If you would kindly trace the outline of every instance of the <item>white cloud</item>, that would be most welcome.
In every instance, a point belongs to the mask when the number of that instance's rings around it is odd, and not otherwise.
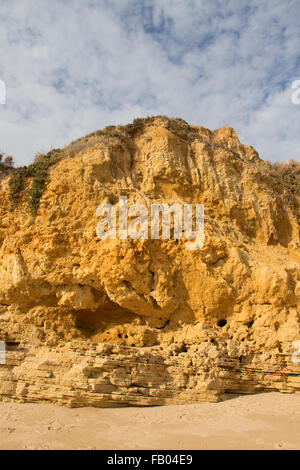
[[[136,117],[154,114],[163,114],[184,119],[191,123],[214,128],[227,124],[236,127],[242,141],[257,148],[263,158],[278,159],[300,158],[299,133],[300,106],[291,104],[292,81],[300,77],[300,56],[297,0],[282,2],[275,0],[241,2],[237,0],[208,2],[204,0],[91,0],[1,0],[0,23],[0,79],[5,81],[7,89],[7,105],[0,105],[0,148],[15,155],[18,164],[30,163],[35,152],[67,144],[72,140],[107,125],[130,122]]]

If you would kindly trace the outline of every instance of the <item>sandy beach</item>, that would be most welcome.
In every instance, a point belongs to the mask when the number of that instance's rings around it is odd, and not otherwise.
[[[111,409],[81,408],[71,409],[52,405],[0,403],[0,450],[47,450],[51,449],[90,450],[122,450],[161,449],[174,450],[193,449],[197,450],[206,449],[300,449],[300,394],[291,395],[276,393],[265,393],[256,395],[236,397],[220,403],[206,403],[194,405],[171,406],[144,408],[115,408]]]

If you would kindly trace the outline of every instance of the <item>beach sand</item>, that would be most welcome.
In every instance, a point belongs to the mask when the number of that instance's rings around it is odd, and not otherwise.
[[[41,449],[132,450],[151,449],[149,450],[220,449],[300,449],[300,394],[291,395],[272,392],[255,395],[237,397],[218,403],[205,403],[193,405],[171,406],[144,408],[77,408],[73,409],[52,405],[5,403],[0,403],[0,449]]]

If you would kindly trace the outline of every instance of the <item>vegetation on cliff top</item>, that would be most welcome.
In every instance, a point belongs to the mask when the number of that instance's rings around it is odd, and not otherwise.
[[[279,189],[281,189],[282,185],[285,189],[294,194],[300,194],[300,163],[294,160],[290,160],[288,163],[282,162],[277,162],[273,164],[269,163],[269,174],[272,178]]]
[[[27,195],[27,205],[33,217],[35,217],[37,213],[42,195],[46,184],[49,179],[49,168],[60,160],[66,156],[73,157],[79,152],[99,143],[117,139],[122,141],[127,142],[133,137],[142,133],[147,125],[151,125],[155,120],[159,119],[164,126],[187,142],[191,142],[199,137],[197,130],[182,119],[170,119],[165,116],[151,116],[151,117],[135,119],[132,124],[121,126],[108,126],[102,130],[95,131],[82,138],[76,140],[62,150],[58,149],[52,150],[46,154],[38,153],[35,157],[33,163],[27,167],[13,168],[13,157],[0,153],[0,177],[10,176],[9,183],[11,209],[13,210],[17,205],[25,185],[25,180],[32,177],[32,182],[31,187]],[[273,188],[279,192],[287,195],[288,201],[294,204],[294,195],[300,195],[300,163],[293,160],[287,163],[283,162],[269,163],[271,162],[261,160],[261,164],[258,165],[259,169],[270,178]],[[226,147],[211,142],[209,143],[215,147]],[[233,153],[237,153],[230,149],[226,149]]]

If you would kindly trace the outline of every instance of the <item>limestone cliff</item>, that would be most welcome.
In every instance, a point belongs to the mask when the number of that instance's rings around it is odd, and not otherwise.
[[[300,339],[300,278],[299,195],[274,180],[254,149],[241,144],[235,131],[230,126],[213,131],[202,127],[190,126],[183,120],[160,117],[135,120],[131,125],[105,128],[39,159],[47,162],[48,177],[40,188],[34,185],[46,168],[19,169],[12,184],[11,176],[2,179],[0,197],[0,337],[7,345],[7,365],[0,365],[0,396],[2,400],[47,401],[74,406],[107,406],[126,404],[148,405],[222,399],[229,393],[253,393],[267,390],[300,391],[299,363],[292,360],[293,342]],[[99,239],[96,234],[98,206],[103,203],[117,204],[120,196],[127,196],[129,203],[205,204],[205,242],[202,250],[186,251],[184,240],[141,240]]]

